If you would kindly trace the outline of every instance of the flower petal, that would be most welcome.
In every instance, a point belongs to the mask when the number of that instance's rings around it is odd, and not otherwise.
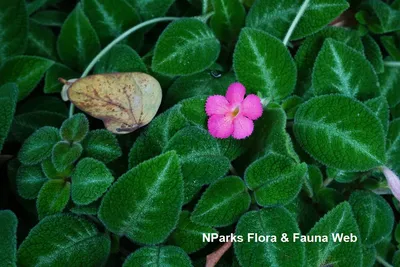
[[[393,195],[395,196],[397,200],[400,200],[400,180],[394,172],[386,167],[383,167],[383,172],[388,182],[389,187],[391,190]]]
[[[214,115],[216,114],[223,115],[229,112],[229,103],[227,99],[223,96],[219,95],[215,95],[207,98],[206,105],[206,112],[208,116]]]
[[[244,86],[240,83],[237,82],[233,83],[228,87],[228,89],[226,95],[227,100],[228,100],[231,105],[239,104],[243,101],[246,90]]]
[[[227,138],[232,134],[233,130],[233,119],[231,116],[217,115],[213,115],[209,118],[208,123],[208,129],[211,135],[216,138]]]
[[[234,118],[233,125],[234,128],[232,136],[236,139],[243,139],[251,135],[253,131],[254,127],[253,121],[250,119],[242,115],[239,115]]]
[[[244,100],[241,105],[241,114],[247,117],[252,120],[256,120],[261,117],[261,116],[263,112],[263,107],[261,101],[261,99],[257,96],[253,94],[249,94]]]

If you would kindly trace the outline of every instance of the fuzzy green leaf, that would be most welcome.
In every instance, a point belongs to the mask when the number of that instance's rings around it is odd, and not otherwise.
[[[78,215],[93,215],[97,216],[98,209],[99,205],[98,201],[97,201],[88,205],[80,206],[76,206],[72,208],[71,209],[70,211]]]
[[[38,215],[39,219],[42,219],[47,216],[57,213],[62,212],[68,203],[70,196],[70,183],[62,180],[48,180],[42,187],[39,192],[36,203]]]
[[[57,43],[57,48],[59,56],[64,63],[75,70],[82,71],[97,54],[100,50],[100,43],[97,34],[84,13],[83,13],[80,2],[66,19],[62,27]]]
[[[164,31],[159,38],[155,48],[152,64],[152,68],[154,71],[169,75],[191,75],[202,71],[210,67],[217,59],[220,52],[220,44],[208,26],[199,20],[191,18],[183,18],[170,24]]]
[[[212,3],[214,10],[214,14],[211,19],[210,23],[213,30],[216,35],[220,40],[228,42],[236,39],[239,33],[241,28],[244,26],[246,13],[244,8],[242,4],[239,0],[213,0]]]
[[[118,158],[122,155],[122,152],[115,135],[106,130],[95,130],[89,132],[84,140],[83,139],[82,145],[84,149],[84,156],[91,157],[98,160],[105,162],[103,163],[108,163]]]
[[[372,246],[382,241],[386,237],[391,234],[394,223],[394,217],[392,209],[386,201],[380,196],[368,191],[356,191],[351,194],[349,201],[359,228],[360,234],[360,241],[367,246]]]
[[[57,171],[62,171],[66,169],[76,161],[78,160],[82,153],[83,149],[80,143],[70,143],[65,141],[61,141],[57,143],[53,146],[52,153],[52,161]]]
[[[33,89],[37,86],[47,70],[52,66],[54,62],[50,60],[44,58],[33,56],[16,56],[6,61],[1,65],[0,70],[1,75],[0,78],[0,85],[12,82],[17,84],[19,89],[18,100],[22,100],[31,93]]]
[[[94,225],[88,221],[80,217],[63,214],[57,215],[49,216],[39,222],[30,232],[26,239],[23,241],[18,250],[18,264],[21,266],[102,266],[108,257],[110,249],[110,239],[98,231]]]
[[[72,165],[70,165],[66,168],[60,171],[56,170],[56,169],[51,158],[48,158],[41,163],[41,167],[43,172],[47,178],[52,179],[63,179],[68,178],[71,174],[73,170],[74,166]]]
[[[307,262],[307,266],[312,267],[324,266],[333,264],[339,267],[348,267],[346,266],[362,267],[362,253],[361,244],[358,227],[350,206],[348,202],[344,202],[330,211],[312,228],[307,236],[324,235],[328,236],[328,242],[310,242],[306,243]],[[340,234],[349,235],[351,234],[357,238],[357,242],[334,242],[332,234]]]
[[[388,160],[387,164],[393,171],[399,175],[400,175],[400,118],[397,118],[390,123],[387,138],[387,149],[386,153]]]
[[[22,146],[21,150],[19,152],[18,157],[21,162],[26,165],[34,165],[41,162],[50,156],[52,151],[53,146],[60,140],[58,129],[51,127],[46,126],[39,129],[35,132],[27,139],[25,141]]]
[[[385,67],[385,69],[383,73],[379,75],[380,86],[381,90],[381,95],[385,96],[391,108],[395,107],[396,105],[400,103],[400,90],[397,89],[400,88],[400,68],[392,67]]]
[[[34,14],[31,16],[31,20],[41,25],[46,26],[61,27],[63,24],[68,15],[67,13],[61,11],[53,10],[42,10],[44,11],[39,11]]]
[[[67,80],[79,77],[79,74],[66,66],[60,63],[56,63],[50,67],[46,73],[45,78],[45,85],[43,90],[45,94],[54,93],[60,93],[62,89],[63,85],[58,79],[58,78],[62,78],[66,80]]]
[[[384,130],[386,133],[388,129],[389,119],[389,107],[385,97],[383,96],[379,96],[381,97],[374,98],[369,100],[365,102],[365,105],[373,111],[373,112],[380,121],[382,124]]]
[[[365,19],[368,23],[366,24],[368,28],[372,33],[379,34],[386,33],[395,31],[400,30],[400,10],[396,10],[386,3],[382,1],[378,0],[365,0],[360,7],[361,10],[366,12],[365,15],[366,15]],[[364,22],[359,20],[363,24],[365,24]],[[358,18],[358,16],[355,17]]]
[[[252,5],[246,20],[246,26],[258,29],[263,30],[281,39],[284,37],[301,6],[303,2],[302,0],[270,0],[266,1],[258,0]],[[311,0],[303,16],[297,25],[293,34],[290,40],[297,40],[314,33],[318,31],[331,22],[350,6],[345,0]]]
[[[375,40],[369,35],[367,35],[363,37],[362,41],[364,46],[365,54],[366,57],[373,66],[377,74],[382,73],[384,70],[384,66],[383,57],[379,46]]]
[[[108,168],[100,161],[96,160],[92,158],[85,158],[80,160],[75,169],[71,177],[72,185],[71,197],[74,202],[79,205],[86,205],[92,203],[103,195],[114,180],[114,178]]]
[[[385,35],[380,37],[381,42],[383,46],[391,57],[395,60],[400,60],[400,47],[399,45],[400,41],[400,37],[399,35],[391,36]]]
[[[66,120],[62,125],[60,129],[60,134],[63,140],[71,142],[79,142],[83,140],[87,134],[89,130],[89,124],[88,120],[85,115],[81,113],[81,114],[74,115],[74,116]]]
[[[324,96],[316,97],[301,105],[296,114],[294,122],[294,128],[295,136],[305,150],[319,161],[328,166],[347,171],[364,171],[381,165],[385,163],[385,154],[384,133],[383,128],[379,120],[368,108],[358,101],[345,96],[335,95]]]
[[[352,97],[356,97],[362,99],[368,99],[372,97],[378,96],[379,91],[378,84],[378,79],[372,66],[363,55],[342,43],[331,39],[327,39],[324,44],[316,60],[312,77],[312,84],[315,94],[318,95],[337,93]]]
[[[1,226],[0,231],[0,239],[2,242],[0,246],[0,261],[3,266],[12,267],[17,267],[16,263],[17,261],[16,257],[17,247],[17,235],[16,237],[17,231],[18,219],[12,211],[8,210],[0,210],[0,222]]]
[[[165,16],[167,12],[170,7],[175,1],[176,0],[165,0],[161,1],[157,0],[127,0],[140,14],[140,15],[143,20],[144,21],[159,17],[161,17]]]
[[[147,244],[156,244],[164,241],[177,224],[183,200],[183,179],[180,172],[179,159],[175,152],[169,152],[144,162],[126,173],[119,178],[108,191],[104,197],[100,207],[98,216],[108,230],[119,235],[123,235],[136,242]]]
[[[1,124],[0,133],[0,151],[2,150],[3,146],[8,134],[13,121],[13,119],[16,107],[18,94],[18,88],[16,84],[12,83],[8,83],[0,87],[0,126]]]
[[[44,174],[41,169],[38,165],[33,166],[29,166],[21,165],[18,170],[16,179],[17,187],[18,192],[20,196],[26,199],[35,199],[38,195],[39,192],[43,185],[48,179]]]
[[[261,93],[262,97],[272,101],[277,101],[282,99],[289,95],[294,90],[297,74],[295,64],[288,50],[280,40],[262,31],[253,29],[245,28],[241,32],[233,57],[233,67],[238,81],[245,85],[248,93]]]
[[[304,243],[291,241],[291,236],[295,233],[299,233],[300,231],[295,219],[289,211],[282,207],[268,209],[264,209],[257,211],[250,211],[241,217],[237,225],[235,234],[243,236],[243,242],[234,242],[235,253],[241,266],[245,267],[258,266],[284,266],[299,267],[304,266],[305,254]],[[276,240],[274,243],[270,238],[268,242],[257,242],[253,239],[249,239],[249,234],[253,236],[256,234],[259,236],[276,236]],[[289,242],[282,242],[280,236],[285,233],[289,238]]]
[[[126,260],[123,265],[123,267],[139,267],[143,266],[156,267],[171,266],[188,267],[192,267],[191,261],[188,255],[181,248],[173,246],[165,246],[161,247],[144,247],[135,251],[135,252],[128,256]]]
[[[44,26],[39,25],[31,21],[29,27],[28,40],[28,44],[27,49],[25,55],[41,56],[50,59],[55,60],[57,59],[56,44],[56,37],[52,31],[48,28]]]
[[[191,216],[191,220],[196,223],[203,225],[221,227],[233,224],[235,222],[240,218],[240,216],[248,210],[250,205],[251,199],[243,180],[240,177],[232,176],[219,179],[208,188],[203,194],[201,198],[198,202]]]

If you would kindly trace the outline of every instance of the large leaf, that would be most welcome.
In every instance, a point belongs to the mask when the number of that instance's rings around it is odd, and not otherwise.
[[[172,23],[167,27],[159,38],[155,48],[152,64],[152,69],[163,74],[174,75],[191,75],[202,71],[208,68],[216,61],[220,51],[220,44],[208,26],[199,20],[191,18],[181,19]]]
[[[23,241],[18,250],[18,262],[19,266],[99,266],[103,265],[108,256],[110,249],[110,239],[98,231],[94,225],[86,220],[76,216],[72,216],[64,214],[60,214],[47,217],[39,222],[30,232],[26,239]]]
[[[104,197],[99,210],[99,218],[107,228],[110,231],[119,235],[123,235],[136,242],[148,244],[154,244],[159,243],[166,239],[177,223],[183,200],[183,179],[180,172],[179,159],[175,152],[169,152],[144,162],[121,176],[113,185]]]
[[[25,51],[27,42],[28,32],[28,20],[26,4],[26,0],[2,0],[0,3],[0,30],[2,33],[0,37],[0,41],[1,45],[0,50],[0,62],[3,62],[6,58],[21,54]]]
[[[356,221],[350,207],[349,203],[343,202],[325,215],[310,231],[307,235],[310,237],[319,235],[322,236],[327,236],[328,242],[306,242],[307,266],[314,267],[324,266],[333,264],[334,266],[343,267],[351,266],[356,267],[362,267],[362,257],[361,242],[359,238],[359,232]],[[353,236],[352,242],[334,241],[333,236],[342,235]]]
[[[379,75],[379,79],[380,83],[381,95],[385,96],[391,108],[395,107],[396,105],[400,103],[400,90],[397,89],[400,87],[400,68],[396,67],[385,67],[384,71],[383,73]]]
[[[21,165],[18,170],[16,178],[17,189],[20,196],[26,199],[35,199],[43,185],[48,179],[42,171],[41,167],[38,165],[33,166],[29,166]]]
[[[377,117],[368,108],[358,101],[345,96],[335,95],[324,96],[316,97],[301,105],[296,114],[294,124],[294,131],[297,139],[305,150],[318,160],[328,166],[347,171],[364,171],[385,164],[385,144],[384,131],[382,125]]]
[[[28,45],[25,55],[31,55],[40,56],[54,60],[58,59],[57,58],[56,45],[56,37],[52,31],[48,28],[37,24],[31,21],[29,28],[28,41]]]
[[[342,43],[328,38],[324,43],[315,63],[312,79],[312,86],[316,95],[320,95],[334,93],[338,93],[355,98],[368,99],[379,95],[378,80],[374,70],[372,66],[363,55]]]
[[[12,83],[8,83],[0,87],[0,126],[1,124],[0,133],[0,152],[6,139],[8,134],[12,123],[17,101],[18,93],[18,88],[16,84]]]
[[[374,98],[369,100],[365,102],[365,105],[373,111],[373,112],[380,121],[382,124],[383,128],[385,132],[386,133],[388,129],[389,119],[389,107],[385,97],[383,96],[379,96],[381,97]]]
[[[95,31],[81,8],[81,4],[77,4],[76,8],[71,12],[61,28],[60,36],[59,34],[57,45],[58,52],[61,59],[64,63],[75,70],[82,71],[97,54],[100,50],[100,45],[98,37]]]
[[[295,219],[289,211],[284,208],[279,207],[271,209],[264,209],[257,211],[251,211],[242,216],[237,225],[235,234],[243,236],[243,241],[234,243],[235,254],[241,266],[245,267],[260,266],[284,266],[299,267],[304,266],[305,254],[304,243],[292,241],[292,234],[300,232],[299,228]],[[269,236],[268,242],[264,239],[259,241],[254,238],[256,234],[259,236]],[[281,238],[284,233],[289,238],[288,242],[282,242]],[[272,236],[276,236],[274,242]]]
[[[289,95],[294,90],[297,74],[295,64],[288,50],[280,40],[264,32],[253,29],[246,28],[241,31],[238,42],[236,46],[233,58],[233,66],[237,79],[246,86],[247,93],[259,93],[270,101],[277,101],[282,99]]]
[[[4,266],[11,267],[17,267],[16,263],[17,261],[16,257],[17,247],[17,229],[18,219],[12,211],[8,210],[0,210],[0,223],[2,227],[0,229],[0,238],[1,242],[0,249],[0,261]]]
[[[246,20],[246,26],[258,29],[263,30],[281,39],[284,37],[296,15],[298,12],[303,1],[301,0],[270,0],[266,1],[258,0],[252,5]],[[331,22],[345,10],[350,6],[345,0],[311,0],[304,14],[295,29],[291,38],[293,40],[299,39],[316,32]]]
[[[56,179],[58,180],[50,180],[44,184],[39,192],[36,204],[39,219],[42,219],[47,216],[57,213],[62,212],[68,203],[70,196],[70,182],[65,182],[67,181]]]
[[[122,267],[139,267],[143,266],[158,267],[169,266],[190,267],[192,266],[191,261],[189,257],[181,248],[173,246],[165,246],[161,247],[144,247],[136,251],[128,256]]]

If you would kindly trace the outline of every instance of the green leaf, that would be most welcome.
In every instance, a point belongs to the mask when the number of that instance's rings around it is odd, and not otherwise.
[[[262,97],[272,101],[277,101],[281,100],[293,92],[296,81],[297,74],[295,64],[288,50],[280,40],[264,32],[254,29],[244,28],[241,32],[233,57],[233,67],[238,81],[245,85],[248,93],[261,93]]]
[[[323,185],[323,176],[320,169],[317,166],[313,165],[308,165],[308,172],[307,170],[308,175],[308,179],[312,188],[312,191],[313,195],[316,195]]]
[[[38,195],[39,192],[43,185],[48,179],[44,174],[40,166],[39,165],[29,166],[21,165],[18,170],[16,179],[17,187],[18,192],[20,196],[26,199],[35,199]]]
[[[57,213],[62,212],[68,203],[70,196],[70,183],[63,180],[57,180],[50,180],[45,183],[40,190],[37,198],[36,205],[39,219],[42,219],[47,216]]]
[[[55,144],[52,150],[52,161],[57,171],[62,171],[66,169],[76,161],[78,160],[82,153],[83,149],[80,143],[71,143],[64,141],[59,141],[59,142]]]
[[[103,56],[95,66],[94,73],[103,73],[126,72],[142,72],[147,73],[147,68],[143,61],[140,57],[137,52],[127,45],[116,45],[108,52]]]
[[[305,150],[316,159],[329,167],[332,167],[346,171],[365,171],[381,165],[385,163],[385,152],[384,133],[383,128],[379,120],[368,108],[358,101],[345,96],[337,95],[328,95],[324,96],[316,97],[301,105],[296,114],[294,122],[294,131],[296,138]]]
[[[157,0],[127,0],[139,13],[144,22],[145,21],[155,18],[165,16],[167,12],[170,7],[175,1],[176,0],[165,0],[161,1]]]
[[[31,20],[34,21],[39,24],[44,26],[48,26],[61,27],[63,24],[68,15],[66,12],[59,11],[55,10],[45,10],[37,12],[31,16]]]
[[[109,170],[103,162],[90,158],[84,158],[78,163],[71,178],[72,184],[72,188],[71,197],[75,204],[80,205],[85,205],[89,204],[93,202],[102,196],[107,190],[114,180],[114,178]]]
[[[0,87],[0,126],[1,124],[0,133],[0,152],[2,149],[5,141],[9,132],[13,119],[16,107],[18,94],[18,88],[16,84],[12,83],[8,83]]]
[[[393,266],[399,266],[400,264],[400,251],[398,250],[394,253],[393,258],[393,262],[392,260]]]
[[[306,242],[307,266],[314,267],[334,264],[336,266],[362,266],[362,253],[361,244],[358,227],[350,206],[348,202],[344,202],[330,211],[315,225],[307,235],[309,236],[324,235],[328,236],[328,242]],[[351,234],[357,238],[356,242],[334,242],[332,234],[339,234],[349,235]]]
[[[235,234],[243,236],[243,242],[235,242],[234,247],[235,253],[241,266],[245,267],[258,266],[284,266],[299,267],[304,266],[305,254],[304,243],[298,242],[293,242],[291,236],[295,233],[299,233],[300,231],[295,219],[289,211],[282,207],[278,207],[271,209],[264,209],[257,211],[250,211],[241,217],[237,225]],[[258,242],[254,240],[255,234],[259,236],[269,236],[270,240],[262,242]],[[286,234],[290,242],[282,242],[281,239],[282,234]],[[275,236],[276,241],[272,241],[272,236]],[[253,236],[253,239],[248,238]]]
[[[387,164],[394,172],[400,175],[400,118],[397,118],[390,123],[387,138],[387,149],[386,154],[388,159]]]
[[[54,60],[58,59],[57,58],[56,45],[56,37],[52,31],[48,28],[44,26],[39,25],[32,21],[29,26],[28,40],[28,44],[27,49],[25,54],[28,55],[40,56]]]
[[[283,101],[281,106],[285,111],[287,118],[287,119],[291,120],[294,119],[294,116],[300,104],[301,104],[305,101],[302,98],[295,95],[287,98]]]
[[[373,66],[377,74],[382,73],[384,70],[384,66],[383,57],[379,46],[376,42],[370,35],[367,35],[362,38],[363,46],[364,44],[365,55],[366,57]]]
[[[60,63],[56,63],[50,67],[46,73],[45,78],[45,83],[43,91],[47,94],[52,93],[60,93],[62,89],[63,85],[58,79],[58,78],[62,78],[66,80],[79,77],[79,74],[66,66]]]
[[[73,116],[66,120],[62,125],[60,129],[60,134],[62,139],[66,141],[73,142],[79,142],[83,140],[86,136],[89,130],[89,122],[85,115],[81,113]]]
[[[183,201],[183,179],[180,171],[179,160],[175,152],[169,152],[144,162],[126,173],[119,178],[108,191],[104,197],[100,207],[98,216],[108,230],[121,236],[126,236],[130,239],[135,242],[147,244],[156,244],[164,241],[177,224]]]
[[[250,196],[244,183],[240,177],[234,176],[222,178],[211,185],[203,194],[201,198],[198,202],[191,216],[191,220],[196,223],[209,226],[222,227],[230,225],[236,222],[240,217],[244,213],[249,209],[251,200]]]
[[[330,179],[331,178],[340,183],[349,183],[357,179],[358,178],[357,173],[351,172],[346,172],[338,169],[332,168],[327,168],[327,175]]]
[[[395,31],[400,30],[400,11],[394,9],[384,2],[377,0],[365,0],[360,7],[361,11],[366,15],[365,19],[369,22],[366,25],[371,32],[378,34],[386,33]],[[362,21],[361,22],[362,24],[366,24]],[[356,16],[357,20],[359,18]]]
[[[266,207],[280,205],[285,205],[291,202],[299,193],[302,187],[307,170],[307,166],[305,163],[299,164],[295,163],[292,159],[275,153],[271,153],[251,164],[247,169],[245,173],[245,180],[248,187],[254,191],[255,199],[259,205]]]
[[[17,83],[19,89],[18,100],[21,100],[28,96],[38,84],[44,75],[47,70],[52,66],[54,62],[50,60],[44,58],[33,56],[16,56],[6,61],[1,65],[0,69],[0,73],[3,73],[0,77],[0,86],[9,82]]]
[[[145,266],[156,267],[169,266],[190,267],[192,266],[191,261],[188,255],[181,248],[173,246],[165,246],[161,247],[144,247],[137,250],[129,256],[124,263],[122,267],[136,267]]]
[[[75,70],[82,71],[97,54],[100,50],[100,43],[97,35],[94,29],[85,15],[79,2],[73,11],[69,14],[62,27],[57,43],[57,48],[59,56],[64,63]]]
[[[327,39],[324,44],[316,60],[312,77],[312,84],[315,94],[318,95],[337,93],[352,97],[356,97],[362,99],[368,99],[372,97],[378,96],[379,89],[378,86],[378,79],[372,66],[362,54],[342,43],[331,39]]]
[[[383,73],[379,75],[380,86],[381,90],[381,95],[385,96],[389,104],[389,107],[393,108],[394,107],[398,104],[400,103],[400,90],[397,89],[400,87],[400,68],[392,67],[385,67],[385,69]]]
[[[51,158],[48,158],[42,162],[41,165],[42,170],[46,177],[50,179],[64,179],[70,177],[71,174],[74,168],[74,166],[72,165],[70,165],[66,168],[60,171],[56,170],[56,169]]]
[[[152,64],[152,69],[157,72],[169,75],[191,75],[205,70],[211,66],[217,59],[220,52],[220,44],[208,26],[199,20],[191,18],[183,18],[169,24],[158,39],[155,49]]]
[[[213,30],[216,35],[220,40],[224,41],[229,42],[236,39],[242,27],[244,26],[246,13],[244,8],[242,4],[239,0],[213,0],[212,3],[214,10],[214,14],[211,19],[210,23]]]
[[[28,1],[27,6],[27,11],[29,15],[33,14],[36,11],[46,6],[51,0],[31,0],[33,1]]]
[[[400,40],[400,36],[399,35],[395,36],[390,36],[384,35],[386,36],[381,36],[380,39],[383,46],[391,57],[396,60],[400,60],[400,48],[399,44]]]
[[[2,0],[0,3],[0,29],[2,33],[0,37],[0,42],[2,45],[0,49],[0,62],[4,62],[5,59],[13,56],[23,54],[26,48],[28,31],[28,18],[26,4],[26,0]],[[3,77],[3,72],[1,72]]]
[[[270,1],[257,0],[252,6],[246,19],[246,26],[262,30],[281,39],[284,37],[296,15],[298,13],[303,1],[299,0],[268,0]],[[331,22],[350,6],[345,0],[312,0],[308,6],[296,27],[290,40],[296,40],[305,37],[318,31]]]
[[[140,22],[140,17],[136,10],[125,0],[105,0],[101,1],[93,0],[83,0],[83,9],[97,33],[100,41],[103,46],[107,44],[127,30]]]
[[[171,234],[168,239],[168,243],[174,245],[178,246],[183,249],[186,253],[190,254],[199,250],[207,245],[207,242],[203,242],[203,234],[207,234],[218,233],[215,229],[207,226],[203,226],[195,223],[190,220],[190,213],[187,211],[181,211],[180,218],[175,230]]]
[[[394,223],[394,217],[392,209],[386,201],[380,196],[368,191],[354,191],[351,195],[349,201],[359,228],[361,242],[369,247],[382,241],[387,236],[391,234]]]
[[[389,107],[385,97],[383,96],[379,96],[381,97],[374,98],[367,101],[365,103],[366,106],[371,109],[371,110],[380,121],[382,125],[385,132],[386,133],[388,129],[389,119]]]
[[[97,216],[97,213],[99,205],[98,201],[97,201],[88,205],[80,206],[76,206],[70,209],[71,212],[76,214],[79,215],[93,215]]]
[[[41,162],[50,156],[52,151],[53,146],[60,140],[58,129],[52,127],[46,126],[39,129],[35,132],[27,139],[26,139],[19,152],[18,157],[21,162],[26,165],[34,165]]]
[[[86,138],[83,140],[82,145],[84,149],[84,156],[91,157],[95,159],[99,160],[105,163],[108,163],[118,158],[122,155],[122,151],[114,134],[106,130],[100,129],[102,130],[97,130],[91,131],[87,134]]]
[[[0,210],[0,222],[1,226],[0,231],[0,239],[2,242],[0,248],[0,261],[2,265],[12,267],[17,266],[16,264],[17,258],[16,260],[17,242],[17,235],[16,237],[17,231],[18,219],[12,211],[8,210]]]
[[[362,266],[365,267],[373,267],[375,263],[376,259],[376,251],[375,247],[370,247],[362,246],[362,250],[363,255],[362,260]]]
[[[40,221],[30,232],[26,239],[23,241],[18,250],[18,264],[22,266],[102,266],[108,257],[110,249],[110,241],[107,236],[99,232],[93,224],[86,220],[80,217],[62,214],[49,216]]]

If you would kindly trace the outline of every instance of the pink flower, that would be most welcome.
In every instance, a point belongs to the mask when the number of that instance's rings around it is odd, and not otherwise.
[[[231,136],[236,139],[244,139],[252,134],[254,127],[253,120],[257,120],[262,115],[263,109],[260,98],[252,93],[245,98],[244,98],[246,90],[244,86],[240,83],[234,83],[229,86],[225,97],[220,95],[209,96],[206,103],[206,114],[211,117],[208,120],[208,130],[213,137],[220,138],[227,138]]]
[[[388,168],[384,166],[382,169],[383,173],[385,176],[387,180],[389,187],[391,190],[393,195],[400,201],[400,182],[399,178],[393,171]]]

